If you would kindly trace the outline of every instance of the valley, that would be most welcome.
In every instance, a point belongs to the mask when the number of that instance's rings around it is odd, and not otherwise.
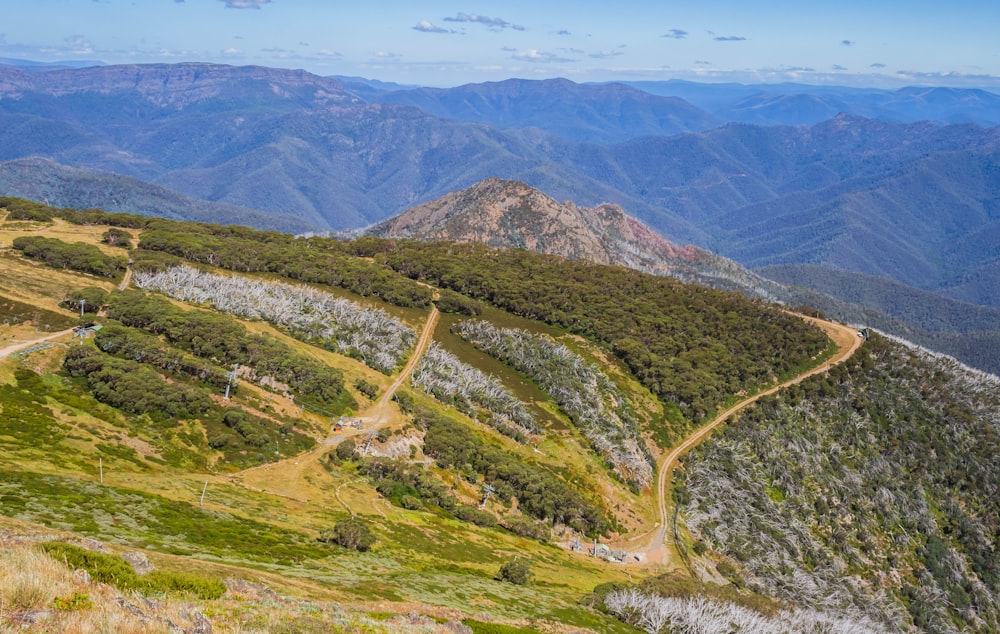
[[[162,632],[457,632],[477,634],[756,632],[990,634],[1000,626],[1000,295],[1000,97],[984,90],[669,82],[579,83],[565,79],[514,79],[437,89],[278,68],[203,63],[36,66],[0,63],[0,631]]]

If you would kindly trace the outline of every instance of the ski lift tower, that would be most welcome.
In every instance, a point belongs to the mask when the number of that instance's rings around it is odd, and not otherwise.
[[[484,496],[479,507],[484,508],[486,505],[486,503],[491,494],[495,493],[496,491],[495,487],[490,484],[484,484],[483,488]]]
[[[236,380],[236,376],[239,364],[234,362],[233,369],[231,372],[227,373],[228,380],[225,393],[225,400],[229,400],[231,387],[235,384]]]

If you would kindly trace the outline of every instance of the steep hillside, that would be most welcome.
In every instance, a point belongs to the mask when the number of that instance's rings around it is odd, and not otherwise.
[[[829,350],[825,335],[798,318],[740,296],[611,267],[510,250],[491,252],[496,265],[475,271],[461,245],[363,239],[345,242],[91,210],[81,212],[4,199],[0,292],[11,315],[0,334],[15,341],[0,351],[5,456],[0,494],[0,514],[19,520],[17,540],[51,540],[56,529],[137,549],[183,557],[189,576],[179,580],[166,573],[133,582],[140,593],[169,582],[168,602],[195,587],[216,587],[225,597],[196,599],[210,623],[229,623],[210,606],[259,612],[238,588],[279,593],[270,608],[304,620],[294,597],[317,604],[316,624],[412,613],[463,621],[501,620],[535,631],[627,631],[608,616],[578,603],[595,585],[661,569],[637,549],[628,570],[566,547],[592,538],[624,548],[654,525],[653,469],[656,455],[739,391],[751,391],[812,366]],[[122,565],[52,545],[97,579],[100,567]],[[435,288],[427,286],[443,268],[470,274],[494,291],[487,295],[458,276]],[[80,310],[101,328],[70,332]],[[83,576],[73,591],[105,603]],[[400,273],[404,265],[423,268],[420,283]],[[17,599],[16,619],[40,602]]]
[[[672,135],[656,98],[622,86],[580,86],[567,82],[516,82],[430,92],[391,91],[385,98],[420,94],[427,108],[449,105],[503,125],[441,118],[410,105],[365,102],[334,80],[297,71],[184,64],[109,67],[29,73],[0,68],[0,160],[39,156],[64,164],[123,174],[167,187],[187,196],[297,217],[324,230],[368,226],[407,208],[492,177],[518,180],[584,207],[614,202],[669,239],[705,247],[748,266],[789,263],[816,263],[879,276],[975,303],[996,306],[997,159],[1000,129],[921,122],[904,124],[843,114],[808,127],[731,125]],[[528,115],[570,122],[580,130],[560,136],[536,127]],[[952,98],[936,91],[908,91],[896,97],[934,103]],[[632,137],[636,120],[646,127],[655,136]],[[30,192],[32,174],[10,185]]]
[[[997,487],[1000,481],[995,457],[999,449],[998,380],[902,344],[877,337],[844,366],[762,403],[743,415],[714,442],[703,445],[686,461],[683,482],[675,494],[682,507],[680,517],[692,534],[695,552],[713,553],[700,563],[737,584],[801,605],[880,621],[890,631],[989,632],[1000,626],[1000,569],[996,555],[1000,533]]]
[[[570,201],[560,203],[522,182],[488,179],[468,188],[411,208],[399,215],[365,230],[364,234],[382,237],[410,238],[426,241],[478,242],[493,247],[517,248],[604,264],[622,265],[641,271],[719,287],[739,289],[752,296],[776,297],[777,287],[732,262],[697,247],[674,245],[615,205],[606,203],[593,208],[579,207]]]
[[[431,631],[450,619],[487,632],[486,620],[518,626],[525,632],[630,632],[615,616],[648,630],[656,619],[702,632],[718,619],[744,627],[861,631],[996,630],[996,451],[996,381],[879,338],[840,347],[846,363],[796,384],[833,352],[830,340],[807,321],[743,296],[612,266],[484,245],[366,237],[346,242],[89,210],[78,212],[9,199],[0,231],[0,302],[10,316],[0,328],[0,385],[5,458],[0,489],[0,563],[6,619],[63,621],[63,605],[88,618],[113,618],[116,590],[91,583],[127,564],[83,550],[101,539],[138,562],[137,549],[162,572],[120,573],[118,592],[160,593],[158,602],[127,609],[131,617],[186,623],[293,623],[292,629],[368,627],[372,631]],[[688,457],[676,484],[656,487],[654,466],[719,411],[781,381],[790,382]],[[51,579],[55,594],[7,591],[28,586],[9,561]],[[658,519],[675,517],[656,501],[672,492],[679,512],[676,532]],[[592,540],[611,547],[605,559],[572,550]],[[667,561],[646,543],[678,535]],[[86,316],[102,328],[74,334],[67,326],[105,305]],[[44,547],[26,554],[25,542],[68,541]],[[494,182],[482,186],[520,191],[520,185]],[[86,571],[69,580],[64,562]],[[50,601],[58,608],[42,616],[34,612]]]
[[[993,344],[1000,339],[1000,318],[994,309],[958,301],[883,278],[836,270],[817,265],[787,265],[762,268],[764,279],[733,262],[693,246],[677,247],[614,205],[606,204],[593,208],[579,207],[570,202],[560,203],[523,183],[491,179],[416,207],[366,230],[366,234],[384,237],[413,238],[425,241],[450,240],[481,243],[497,247],[514,247],[600,263],[613,264],[719,288],[737,289],[749,295],[794,306],[809,306],[846,323],[862,324],[915,341],[989,372],[1000,373],[1000,348]]]

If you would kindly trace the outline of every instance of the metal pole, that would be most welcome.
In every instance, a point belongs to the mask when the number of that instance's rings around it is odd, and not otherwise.
[[[100,483],[103,484],[103,459],[99,458],[100,479]]]
[[[206,480],[204,485],[199,504],[200,508],[201,506],[202,508],[205,495],[207,488],[208,481]]]

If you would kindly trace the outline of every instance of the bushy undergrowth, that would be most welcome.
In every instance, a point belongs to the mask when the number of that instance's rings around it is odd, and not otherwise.
[[[2,470],[0,474],[0,514],[77,532],[97,538],[118,541],[127,540],[150,548],[181,555],[197,554],[231,560],[241,560],[286,565],[322,559],[329,552],[303,533],[223,512],[199,508],[193,494],[191,504],[148,493],[64,477]],[[211,500],[212,486],[207,492]]]
[[[230,368],[236,363],[243,367],[240,376],[264,383],[278,382],[286,385],[307,403],[314,403],[327,408],[343,403],[346,398],[342,373],[310,357],[298,352],[276,338],[248,333],[246,327],[227,315],[214,312],[181,309],[162,298],[135,291],[113,294],[107,316],[130,327],[137,328],[165,338],[167,342],[196,356]],[[134,354],[151,360],[162,355],[154,352],[157,343],[114,327],[111,334],[101,336],[98,343],[112,352],[117,349],[134,350]]]
[[[881,337],[873,337],[850,361],[785,391],[777,398],[763,399],[716,439],[693,452],[685,463],[686,480],[679,492],[687,525],[711,546],[738,564],[738,575],[759,592],[850,617],[872,617],[892,629],[945,632],[998,630],[1000,619],[1000,460],[1000,381]]]
[[[455,328],[455,332],[478,348],[526,374],[554,399],[597,452],[623,480],[640,489],[651,485],[653,470],[652,460],[639,437],[637,423],[627,398],[599,368],[555,341],[518,329],[502,329],[482,320],[460,322]]]
[[[63,542],[48,542],[42,545],[42,549],[50,556],[64,563],[71,568],[85,570],[94,581],[111,585],[123,591],[135,590],[148,594],[171,593],[181,593],[205,600],[217,599],[225,593],[226,587],[220,580],[192,573],[161,570],[155,570],[140,576],[127,561],[115,555],[89,550]]]
[[[425,390],[439,400],[474,418],[482,411],[488,423],[502,433],[522,442],[526,442],[529,435],[539,433],[537,424],[525,405],[498,380],[461,361],[454,355],[443,349],[436,342],[432,342],[412,375],[412,381],[415,386]]]
[[[208,274],[186,266],[179,266],[161,272],[137,273],[133,282],[140,288],[158,291],[180,300],[198,303],[209,303],[221,311],[247,318],[264,320],[287,329],[296,336],[311,342],[315,341],[339,353],[356,358],[373,368],[387,374],[400,365],[417,338],[414,331],[381,310],[370,308],[306,287],[277,282],[266,282],[238,276]]]
[[[47,238],[39,236],[23,236],[14,239],[12,243],[13,248],[20,251],[27,257],[38,260],[53,268],[68,269],[104,277],[115,277],[123,273],[127,266],[127,257],[106,255],[96,246],[84,243],[67,243],[55,238]]]
[[[209,447],[221,451],[227,462],[238,464],[256,464],[299,452],[315,445],[313,439],[289,427],[280,426],[239,409],[224,408],[214,402],[205,387],[176,381],[170,383],[151,367],[132,360],[109,356],[90,346],[80,346],[69,349],[64,359],[64,366],[71,376],[84,377],[97,400],[131,414],[147,416],[162,429],[169,432],[181,420],[197,419],[206,432],[184,435],[185,440],[206,454]],[[200,466],[204,466],[205,456],[200,456]]]
[[[426,430],[424,441],[424,452],[435,459],[439,466],[461,470],[466,477],[482,476],[485,482],[495,487],[497,497],[506,504],[516,498],[520,512],[550,524],[564,524],[589,535],[602,534],[612,527],[604,510],[595,502],[586,498],[577,490],[539,464],[529,461],[486,441],[467,427],[442,415],[426,411],[418,411],[414,421]]]

